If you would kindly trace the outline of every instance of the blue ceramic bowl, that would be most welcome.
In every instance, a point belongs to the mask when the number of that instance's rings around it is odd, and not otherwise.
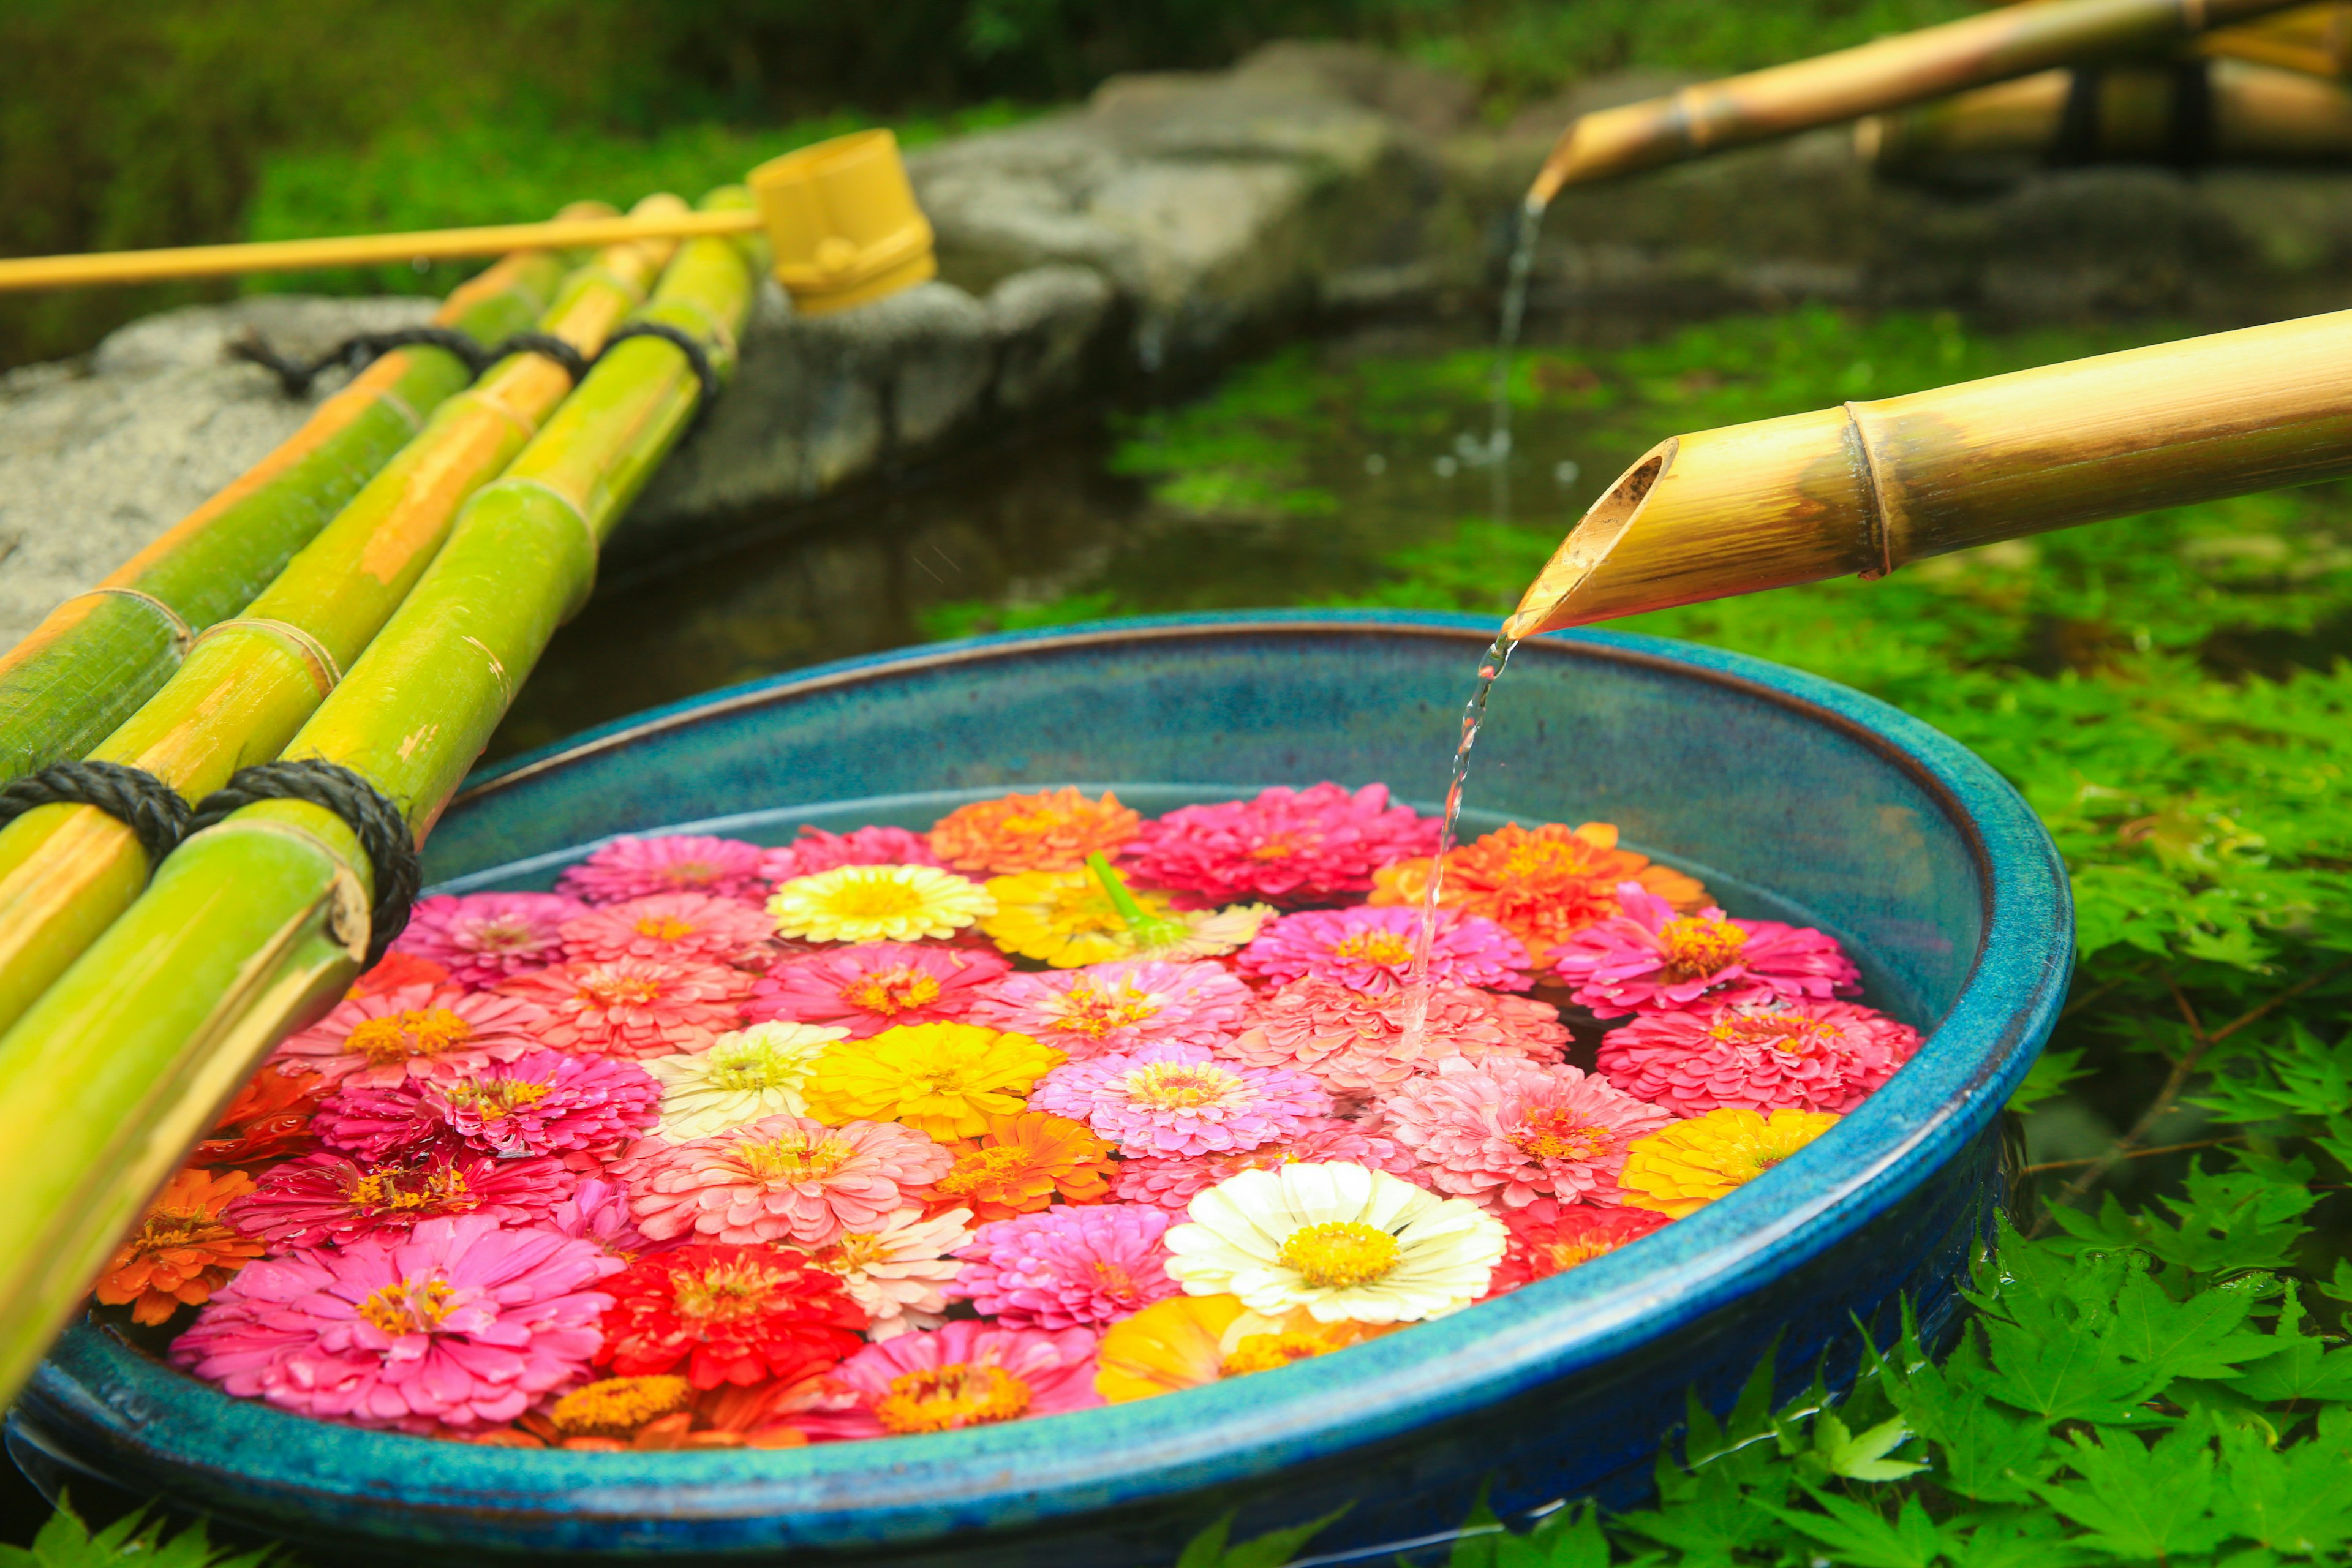
[[[1480,820],[1614,820],[1630,844],[1701,875],[1734,910],[1821,925],[1861,958],[1876,1002],[1933,1033],[1915,1061],[1826,1137],[1762,1179],[1640,1244],[1459,1315],[1318,1361],[1157,1400],[967,1432],[786,1451],[609,1455],[477,1448],[315,1423],[215,1393],[87,1324],[67,1335],[18,1407],[13,1447],[52,1482],[160,1495],[336,1552],[312,1561],[628,1558],[1107,1566],[1168,1562],[1189,1535],[1230,1508],[1240,1536],[1353,1505],[1316,1550],[1399,1541],[1458,1523],[1483,1483],[1505,1515],[1564,1497],[1634,1495],[1692,1385],[1719,1409],[1777,1342],[1784,1383],[1801,1383],[1822,1352],[1851,1357],[1855,1317],[1887,1330],[1906,1294],[1931,1330],[1946,1322],[2000,1192],[1996,1114],[2050,1029],[2073,951],[2066,887],[2055,851],[2021,800],[1981,762],[1936,731],[1852,690],[1752,659],[1641,637],[1586,634],[1527,646],[1498,689],[1471,793]],[[800,825],[927,824],[951,804],[1023,787],[1107,784],[1147,812],[1283,784],[1385,782],[1426,810],[1441,797],[1457,715],[1490,627],[1454,616],[1290,613],[1139,621],[947,645],[802,671],[640,717],[496,771],[471,785],[433,836],[431,866],[445,888],[539,887],[604,836],[685,826],[781,843]]]

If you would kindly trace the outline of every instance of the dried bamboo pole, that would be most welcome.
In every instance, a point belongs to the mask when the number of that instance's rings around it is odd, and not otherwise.
[[[184,843],[137,902],[0,1039],[0,1144],[41,1150],[37,1173],[0,1213],[0,1399],[13,1394],[118,1237],[273,1042],[327,1008],[352,980],[367,942],[372,870],[352,830],[336,816],[301,803],[265,802]],[[471,498],[431,566],[361,659],[287,749],[289,758],[321,758],[356,770],[397,803],[420,837],[448,800],[560,621],[587,596],[600,542],[686,426],[701,395],[686,356],[675,344],[643,337],[616,345],[500,478]],[[707,238],[684,245],[640,317],[691,333],[725,374],[753,294],[754,266],[746,246]],[[724,210],[749,199],[737,190],[705,204]]]
[[[563,368],[540,354],[514,354],[493,367],[471,388],[444,402],[428,424],[244,612],[208,631],[158,694],[89,754],[146,769],[194,801],[225,784],[239,764],[277,755],[392,614],[438,550],[462,503],[509,463],[571,387]],[[0,1030],[5,1030],[137,896],[152,868],[134,832],[92,806],[47,805],[27,813],[0,831]],[[641,302],[676,242],[657,239],[612,247],[569,277],[539,327],[592,356],[628,310]],[[642,202],[640,212],[686,208],[676,196]]]
[[[2158,508],[2352,475],[2352,310],[2103,355],[1902,396],[1675,437],[1645,453],[1590,510],[1528,591],[1505,629],[1517,637],[1649,610],[1853,574],[1873,578],[1916,560],[1983,543]]]
[[[173,672],[192,636],[238,612],[421,426],[425,417],[467,383],[466,366],[440,349],[412,346],[385,354],[319,407],[294,436],[84,595],[69,599],[0,659],[0,784],[65,758],[79,758],[146,701]],[[558,258],[543,251],[514,252],[452,292],[432,320],[488,343],[528,326],[545,308],[562,269]]]

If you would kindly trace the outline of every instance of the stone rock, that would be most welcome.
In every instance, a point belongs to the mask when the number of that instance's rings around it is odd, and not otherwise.
[[[1000,411],[1017,413],[1074,395],[1090,379],[1091,363],[1118,301],[1115,291],[1102,274],[1081,267],[1048,264],[1013,276],[992,289],[985,301],[991,330],[1000,346],[995,397]]]

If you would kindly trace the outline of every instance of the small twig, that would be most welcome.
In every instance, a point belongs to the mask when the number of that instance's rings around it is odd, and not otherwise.
[[[2310,975],[2213,1032],[2210,1042],[2218,1043],[2258,1020],[2286,1002],[2352,968],[2352,960],[2347,960]]]
[[[2131,1150],[2121,1155],[2121,1159],[2138,1159],[2224,1145],[2242,1142],[2240,1135],[2147,1148]],[[2109,1153],[2097,1156],[2041,1163],[2022,1167],[2018,1173],[2028,1174],[2094,1164],[2109,1158]]]
[[[2062,1019],[2072,1016],[2126,984],[2140,977],[2145,973],[2145,964],[2134,966],[2124,973],[2087,991],[2070,998],[2062,1009],[2060,1016]]]

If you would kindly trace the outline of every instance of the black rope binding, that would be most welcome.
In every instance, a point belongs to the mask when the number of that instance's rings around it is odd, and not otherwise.
[[[654,321],[637,321],[620,327],[608,337],[598,357],[599,361],[619,342],[631,338],[654,338],[671,343],[682,352],[699,385],[700,395],[696,412],[698,417],[713,405],[720,394],[719,379],[703,343],[678,327]]]
[[[656,338],[671,343],[683,353],[701,388],[697,416],[715,401],[720,390],[719,376],[703,344],[680,328],[648,321],[625,325],[612,333],[598,354],[591,359],[561,337],[535,331],[516,332],[492,345],[483,345],[464,332],[446,328],[425,327],[353,335],[306,363],[281,355],[256,331],[249,331],[227,344],[227,354],[272,371],[289,396],[306,396],[317,376],[340,364],[357,372],[383,353],[405,346],[436,346],[457,357],[475,379],[509,354],[531,352],[554,361],[576,385],[615,343],[632,338]]]
[[[37,806],[56,804],[93,805],[132,829],[147,857],[151,869],[165,858],[188,830],[191,808],[176,791],[155,775],[133,766],[105,761],[64,761],[13,781],[0,790],[0,827]]]
[[[269,799],[299,799],[331,811],[353,829],[371,862],[376,893],[371,914],[371,942],[363,964],[373,969],[407,923],[421,884],[421,866],[413,834],[398,807],[362,776],[337,764],[313,759],[257,764],[239,770],[226,785],[198,802],[187,830],[191,835],[211,826],[245,806]]]

